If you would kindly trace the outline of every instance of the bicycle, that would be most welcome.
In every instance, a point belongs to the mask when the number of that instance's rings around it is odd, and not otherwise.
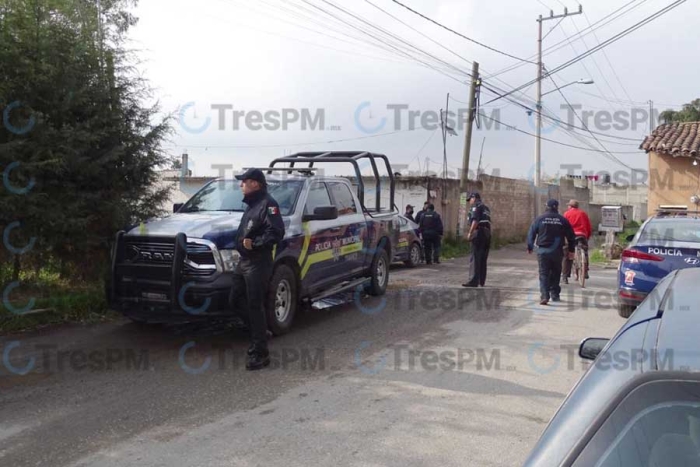
[[[586,274],[588,267],[588,261],[583,247],[581,242],[577,238],[576,244],[573,265],[575,271],[576,279],[580,284],[582,288],[585,288]]]

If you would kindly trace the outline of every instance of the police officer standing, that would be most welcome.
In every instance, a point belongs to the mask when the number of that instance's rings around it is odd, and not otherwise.
[[[262,171],[258,169],[249,169],[241,175],[237,175],[247,208],[244,213],[237,231],[236,248],[240,255],[240,260],[233,273],[233,282],[230,301],[235,310],[246,310],[249,324],[251,343],[247,353],[246,370],[257,370],[269,365],[270,360],[267,342],[267,321],[266,306],[267,294],[272,271],[273,258],[272,253],[273,247],[283,239],[285,230],[278,203],[268,194],[266,180]]]
[[[437,264],[441,264],[439,259],[441,244],[441,238],[443,234],[443,224],[440,215],[434,209],[434,204],[428,204],[427,209],[420,219],[419,225],[424,244],[426,264],[432,264],[433,260]]]
[[[467,237],[472,243],[470,263],[472,276],[468,282],[462,285],[465,287],[476,287],[485,285],[487,270],[487,264],[491,241],[491,222],[490,209],[482,201],[479,192],[474,192],[469,195],[469,202],[471,206],[468,221],[469,229]]]
[[[568,244],[569,256],[572,256],[575,249],[575,238],[573,230],[568,220],[558,213],[559,202],[551,198],[546,204],[547,212],[535,219],[528,232],[527,243],[528,254],[532,254],[535,244],[538,248],[539,279],[540,287],[540,305],[546,305],[550,299],[555,302],[559,302],[561,289],[560,284],[564,239]]]
[[[420,225],[420,222],[422,217],[426,212],[430,203],[429,201],[426,201],[423,206],[422,210],[417,213],[415,217],[415,222]]]

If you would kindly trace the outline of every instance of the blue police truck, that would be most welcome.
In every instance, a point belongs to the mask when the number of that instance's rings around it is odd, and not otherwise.
[[[274,268],[268,294],[268,320],[270,331],[277,335],[287,332],[301,306],[348,290],[382,296],[388,286],[390,262],[399,255],[400,218],[394,202],[395,181],[389,160],[385,155],[358,151],[354,152],[304,152],[273,160],[264,170],[268,183],[268,192],[278,201],[285,226],[285,237],[273,250]],[[246,207],[237,179],[212,180],[182,205],[176,203],[170,216],[133,226],[117,233],[112,251],[110,276],[106,287],[110,306],[133,321],[144,323],[172,323],[237,318],[237,312],[230,304],[231,276],[239,257],[234,245],[236,230]],[[314,163],[345,163],[354,167],[355,184],[348,177],[322,176]],[[365,204],[366,192],[361,171],[362,166],[371,167],[375,180],[373,206]],[[389,204],[383,205],[382,190],[388,184]],[[385,166],[387,175],[379,176],[379,163]]]

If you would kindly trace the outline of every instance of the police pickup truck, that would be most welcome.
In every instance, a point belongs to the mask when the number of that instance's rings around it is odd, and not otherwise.
[[[383,295],[388,285],[390,263],[399,253],[400,220],[394,202],[394,177],[388,158],[384,155],[365,152],[307,152],[276,159],[264,170],[268,183],[268,191],[279,204],[285,227],[285,237],[273,250],[274,268],[267,298],[268,324],[273,335],[288,332],[301,306],[344,291]],[[205,320],[225,320],[238,316],[230,303],[231,274],[239,258],[234,246],[236,231],[246,206],[237,179],[218,179],[208,183],[183,205],[175,205],[173,214],[168,217],[152,220],[119,232],[116,236],[107,291],[110,306],[134,321],[145,323],[171,323]],[[346,177],[321,176],[314,163],[351,163],[357,177],[354,184]],[[365,190],[360,165],[370,166],[376,179],[374,206],[365,205]],[[382,206],[382,186],[376,162],[383,162],[388,174],[389,206]]]

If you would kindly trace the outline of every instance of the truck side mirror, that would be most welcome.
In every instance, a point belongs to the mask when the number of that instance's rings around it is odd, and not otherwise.
[[[173,213],[177,213],[181,207],[182,207],[184,203],[175,203],[173,206]]]
[[[308,214],[304,215],[302,219],[303,221],[318,220],[333,220],[338,218],[338,212],[337,207],[333,206],[319,206],[314,209],[314,214],[310,215]]]
[[[580,344],[579,351],[579,356],[583,359],[591,360],[595,360],[596,358],[608,343],[610,339],[606,338],[587,338]]]

